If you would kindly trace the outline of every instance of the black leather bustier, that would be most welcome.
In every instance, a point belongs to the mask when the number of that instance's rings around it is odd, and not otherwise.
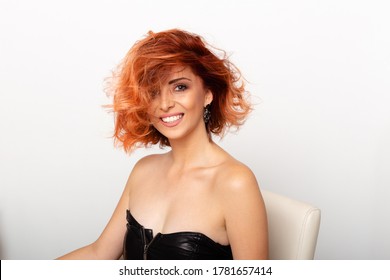
[[[232,254],[230,245],[222,245],[214,241],[202,233],[194,232],[179,232],[164,234],[158,233],[153,238],[153,233],[151,229],[146,229],[134,219],[129,210],[127,210],[127,230],[124,241],[124,248],[123,255],[124,259],[141,260],[141,259],[170,260],[223,260],[232,259]]]

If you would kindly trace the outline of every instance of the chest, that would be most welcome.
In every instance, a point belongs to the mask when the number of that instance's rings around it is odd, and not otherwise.
[[[169,233],[183,231],[192,231],[205,233],[215,240],[223,244],[228,243],[225,230],[223,214],[219,201],[215,185],[215,175],[211,172],[206,172],[202,171],[185,174],[181,176],[167,176],[161,172],[157,172],[152,176],[144,178],[142,186],[137,186],[131,194],[129,201],[129,209],[138,220],[147,228],[152,229],[154,233]]]

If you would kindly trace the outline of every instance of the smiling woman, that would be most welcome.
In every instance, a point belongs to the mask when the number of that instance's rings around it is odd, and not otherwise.
[[[155,96],[151,102],[149,109],[149,116],[154,128],[156,129],[169,140],[169,145],[172,145],[175,140],[182,139],[187,135],[188,130],[192,131],[196,126],[203,125],[202,120],[203,108],[209,105],[212,101],[213,96],[210,90],[204,87],[202,80],[192,72],[190,68],[177,67],[172,69],[166,83],[162,84],[159,94]],[[200,131],[204,132],[202,128]],[[165,127],[170,129],[164,129]]]
[[[178,71],[187,67],[195,75],[200,78],[205,88],[212,92],[214,100],[211,105],[210,112],[211,116],[207,126],[208,131],[221,136],[227,127],[241,125],[251,108],[245,99],[245,90],[240,72],[227,58],[223,51],[215,49],[208,45],[200,36],[179,30],[170,30],[157,33],[149,32],[147,37],[137,42],[129,51],[115,73],[108,91],[110,95],[114,96],[113,109],[117,116],[115,136],[119,144],[123,144],[126,152],[140,146],[136,144],[146,145],[159,143],[163,146],[170,144],[165,135],[158,133],[151,124],[147,112],[151,101],[161,90],[162,84],[168,82],[172,87],[172,92],[181,92],[187,84],[176,83],[183,77],[178,76],[167,82],[168,76],[172,75],[174,68]],[[221,59],[211,51],[212,49],[222,54]]]
[[[250,169],[235,159],[212,141],[211,133],[220,136],[231,126],[240,126],[244,121],[251,107],[246,98],[246,94],[239,70],[224,56],[218,57],[199,35],[175,29],[157,33],[151,32],[132,47],[115,73],[109,91],[113,98],[112,109],[115,115],[115,139],[117,144],[121,144],[127,153],[138,147],[158,144],[171,147],[170,152],[143,157],[133,168],[121,198],[106,228],[97,240],[89,245],[65,255],[60,259],[117,259],[122,255],[127,259],[265,259],[268,255],[267,219],[263,199],[256,179]]]

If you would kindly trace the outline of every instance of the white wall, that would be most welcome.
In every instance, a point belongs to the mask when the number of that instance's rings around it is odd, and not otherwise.
[[[54,1],[0,0],[0,258],[5,259],[52,259],[96,239],[109,219],[132,167],[139,158],[158,149],[137,152],[130,156],[113,148],[111,139],[112,119],[100,106],[109,102],[103,92],[103,81],[133,43],[149,30],[157,31],[177,27],[201,34],[213,44],[227,50],[250,82],[248,87],[258,104],[250,119],[237,135],[229,133],[220,144],[252,168],[264,188],[315,204],[322,209],[322,221],[316,255],[316,259],[390,259],[390,203],[390,163],[390,96],[390,22],[388,1],[307,0],[239,1],[165,1]]]

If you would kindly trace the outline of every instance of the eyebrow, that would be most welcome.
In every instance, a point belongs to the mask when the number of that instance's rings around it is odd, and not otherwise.
[[[174,79],[169,81],[168,84],[170,85],[177,82],[181,80],[185,80],[192,81],[191,79],[185,77],[181,77],[181,78]]]

